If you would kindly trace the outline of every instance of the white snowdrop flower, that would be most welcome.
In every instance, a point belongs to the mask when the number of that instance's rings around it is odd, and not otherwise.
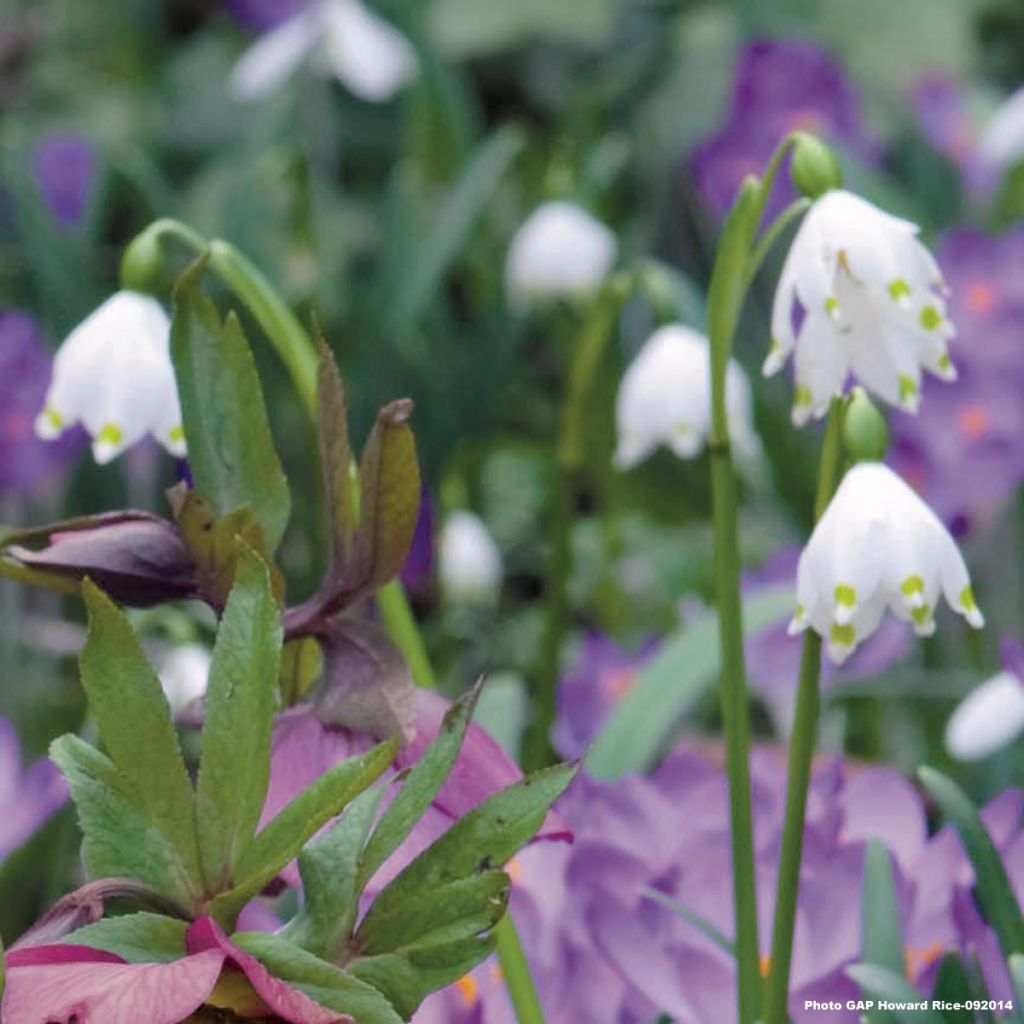
[[[1024,88],[1020,88],[1012,94],[998,107],[987,124],[979,141],[979,149],[980,155],[985,164],[998,171],[1005,171],[1024,158]]]
[[[495,602],[503,580],[503,563],[498,547],[482,520],[470,512],[458,511],[449,518],[442,530],[439,545],[439,577],[444,595],[457,602],[486,604]]]
[[[210,650],[202,644],[190,643],[170,647],[159,661],[158,676],[173,712],[178,713],[206,693],[212,658]]]
[[[518,230],[510,245],[506,266],[506,287],[511,298],[520,303],[533,299],[577,298],[595,291],[607,277],[616,259],[617,243],[612,231],[577,204],[564,201],[552,201],[543,204],[532,213]]]
[[[623,376],[618,393],[616,407],[618,439],[615,461],[618,468],[626,470],[644,460],[660,445],[664,444],[680,457],[689,459],[698,455],[706,443],[711,419],[709,343],[706,336],[675,322],[658,328],[644,345]],[[746,375],[734,360],[729,361],[726,379],[726,399],[731,439],[740,455],[753,455],[759,451],[759,443],[753,430],[750,390]]]
[[[229,92],[238,100],[249,101],[261,98],[275,91],[307,60],[318,70],[335,77],[354,95],[369,102],[386,102],[417,73],[418,62],[414,48],[404,35],[357,0],[315,0],[307,8],[257,40],[236,63],[228,84]]]
[[[940,595],[976,629],[984,623],[975,601],[965,563],[952,537],[934,513],[898,475],[881,463],[861,462],[847,473],[800,557],[797,576],[797,609],[789,628],[791,635],[810,626],[826,641],[831,659],[838,665],[845,661],[858,645],[876,630],[887,608],[900,620],[910,623],[920,637],[935,632],[934,612]]]
[[[946,746],[950,753],[959,759],[970,761],[982,759],[1013,742],[1024,730],[1024,681],[1011,671],[1005,669],[983,683],[969,694],[958,706],[949,720],[945,737]]]
[[[43,409],[36,420],[35,431],[43,439],[52,440],[80,421],[93,439],[92,450],[96,463],[105,464],[150,433],[175,457],[185,457],[186,447],[174,370],[170,358],[170,321],[162,306],[150,296],[126,290],[116,292],[71,332],[54,358],[53,374]]]
[[[763,367],[766,376],[779,371],[794,351],[796,391],[792,418],[797,427],[825,414],[833,397],[843,391],[849,375],[884,401],[913,413],[919,407],[922,369],[947,381],[957,377],[946,347],[955,330],[946,315],[943,277],[933,257],[917,238],[918,226],[890,215],[849,192],[836,190],[827,192],[812,205],[795,238],[784,265],[774,301],[771,348]]]

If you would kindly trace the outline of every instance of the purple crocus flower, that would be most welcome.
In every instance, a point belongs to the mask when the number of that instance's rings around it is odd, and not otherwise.
[[[84,216],[95,186],[97,170],[96,156],[92,145],[84,136],[69,131],[46,135],[35,146],[32,153],[33,168],[38,188],[57,225],[67,232],[78,227]]]
[[[720,217],[728,210],[745,175],[762,171],[777,144],[789,132],[800,128],[817,134],[871,165],[878,162],[881,148],[863,127],[859,99],[838,65],[827,52],[811,42],[795,39],[750,42],[742,51],[737,63],[729,109],[720,128],[700,143],[691,156],[691,168],[698,191],[709,209]],[[795,196],[788,180],[780,180],[768,204],[769,216]]]
[[[959,328],[952,355],[960,377],[955,388],[930,388],[917,416],[896,414],[891,421],[893,443],[889,460],[948,524],[968,526],[972,519],[996,509],[1024,478],[1024,454],[1018,441],[1024,428],[1024,374],[1021,339],[1024,328],[1024,284],[1017,268],[1024,264],[1024,230],[1015,230],[998,239],[971,230],[958,230],[944,238],[937,255],[951,291],[949,302],[951,319]]]
[[[52,359],[44,345],[34,321],[25,313],[0,310],[0,493],[28,494],[43,485],[71,461],[80,446],[80,440],[72,435],[54,444],[43,442],[36,437],[33,424],[44,399],[51,375]]]
[[[270,30],[290,19],[308,6],[308,0],[224,0],[226,9],[239,24],[254,34],[261,34]]]
[[[0,862],[23,844],[62,807],[68,797],[67,785],[57,767],[47,758],[42,758],[23,769],[20,745],[14,726],[6,719],[0,716]]]
[[[410,594],[417,596],[428,593],[432,585],[434,560],[434,523],[433,504],[425,488],[422,493],[416,526],[411,545],[401,572],[401,582]]]

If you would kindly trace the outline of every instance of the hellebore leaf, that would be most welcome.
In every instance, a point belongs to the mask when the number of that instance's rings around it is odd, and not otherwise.
[[[338,961],[349,939],[358,911],[358,900],[361,889],[358,877],[360,859],[366,839],[385,791],[382,785],[366,791],[350,804],[338,821],[330,830],[314,840],[299,854],[298,863],[303,886],[303,905],[279,934],[299,946],[330,961]]]
[[[981,910],[998,937],[1001,949],[1008,960],[1013,954],[1024,953],[1024,919],[1001,857],[972,802],[952,780],[932,768],[922,767],[917,771],[922,784],[957,830],[975,870],[975,887]]]
[[[900,976],[904,971],[904,950],[892,862],[884,845],[877,839],[871,839],[868,844],[864,870],[862,901],[862,962],[886,968]],[[873,1009],[865,1013],[865,1020],[872,1024],[890,1024],[895,1019],[888,1011]]]
[[[231,313],[223,323],[213,303],[200,291],[198,283],[205,261],[200,259],[182,274],[175,288],[171,351],[177,378],[190,463],[197,489],[210,499],[218,518],[247,505],[262,528],[268,553],[273,553],[281,539],[289,519],[291,501],[287,483],[273,443],[254,359],[237,317]]]
[[[479,685],[454,703],[446,713],[436,738],[406,777],[400,789],[382,816],[367,844],[361,858],[357,888],[360,893],[367,881],[409,835],[415,825],[441,790],[450,773],[461,748],[481,690]]]
[[[281,810],[254,838],[238,859],[234,868],[234,888],[216,897],[211,904],[211,916],[230,920],[252,898],[257,895],[329,820],[339,814],[347,804],[371,785],[391,763],[397,747],[392,740],[377,746],[363,755],[346,760],[331,768]]]
[[[372,626],[338,619],[321,638],[324,663],[324,683],[317,701],[317,716],[325,723],[343,726],[381,739],[398,734],[409,736],[414,724],[416,691],[407,663],[400,653],[380,631]]]
[[[268,788],[270,765],[270,738],[275,710],[282,634],[277,605],[271,592],[268,570],[257,554],[242,543],[234,585],[227,602],[215,643],[205,706],[206,710],[196,794],[199,845],[208,892],[230,886],[233,867],[254,835]]]
[[[501,867],[539,830],[552,804],[563,793],[578,771],[578,762],[553,766],[534,773],[488,798],[453,824],[451,828],[415,859],[378,895],[363,921],[361,928],[374,928],[376,918],[389,916],[424,892],[436,889],[476,873]]]
[[[352,1015],[360,1024],[402,1024],[404,1018],[398,1014],[390,1002],[372,985],[294,945],[280,936],[261,933],[240,933],[232,937],[232,941],[242,949],[256,957],[274,976],[303,992],[327,1008]]]
[[[172,523],[148,513],[127,511],[73,520],[11,534],[6,553],[26,565],[75,580],[89,577],[120,603],[136,607],[143,607],[196,596],[196,564]]]
[[[168,963],[181,958],[185,954],[188,923],[179,919],[147,912],[140,912],[104,919],[76,930],[60,940],[65,944],[80,945],[112,953],[131,963],[157,962]]]
[[[166,698],[156,674],[150,666],[127,619],[101,591],[87,580],[81,589],[89,615],[88,637],[80,658],[81,679],[103,743],[117,772],[130,786],[141,810],[172,846],[186,876],[194,883],[194,892],[202,890],[195,822],[195,800]]]
[[[316,336],[318,359],[317,388],[317,430],[324,494],[327,507],[331,546],[331,559],[333,564],[339,565],[345,562],[350,554],[354,524],[354,515],[351,470],[353,458],[348,435],[346,394],[335,360],[323,337],[318,332]]]
[[[184,907],[189,907],[199,890],[195,877],[190,874],[171,838],[152,821],[139,794],[106,756],[76,736],[64,735],[51,744],[50,755],[68,780],[83,834],[82,858],[89,876],[95,878],[114,877],[133,878]]]

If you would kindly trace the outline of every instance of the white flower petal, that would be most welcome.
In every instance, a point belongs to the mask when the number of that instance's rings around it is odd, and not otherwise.
[[[494,540],[481,519],[472,513],[460,510],[450,517],[442,530],[439,545],[439,577],[443,593],[450,599],[465,603],[493,603],[496,599],[502,583],[504,572],[501,554]]]
[[[1013,742],[1024,730],[1024,682],[1011,672],[1003,671],[982,684],[965,698],[954,711],[947,726],[945,738],[946,747],[955,758],[968,761],[980,760]]]
[[[277,90],[299,67],[309,56],[321,32],[320,20],[315,9],[312,7],[301,12],[255,41],[235,64],[228,81],[228,91],[235,99],[245,102],[261,98]]]
[[[986,126],[979,143],[979,150],[983,159],[991,166],[1001,171],[1006,170],[1024,157],[1024,88],[1020,88],[1012,94],[996,111]]]

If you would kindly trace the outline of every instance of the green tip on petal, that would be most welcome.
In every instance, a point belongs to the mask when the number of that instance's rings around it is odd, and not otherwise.
[[[120,444],[123,436],[121,429],[116,424],[108,423],[103,426],[96,437],[96,441],[114,446]]]
[[[899,396],[901,404],[906,404],[916,398],[918,394],[918,386],[908,375],[899,375]]]
[[[813,401],[813,397],[811,391],[806,385],[798,384],[795,389],[794,399],[795,405],[799,407],[810,406]]]
[[[909,598],[916,593],[923,593],[924,587],[923,579],[917,574],[906,577],[901,586],[902,593]]]
[[[844,584],[839,584],[834,589],[834,596],[837,604],[850,608],[854,607],[856,603],[856,592],[854,587]]]
[[[903,278],[897,278],[890,282],[887,289],[891,298],[897,302],[904,298],[909,297],[911,291],[908,283]]]
[[[184,440],[184,430],[183,426],[179,424],[171,428],[169,435],[170,442],[179,442]]]
[[[844,624],[833,623],[830,628],[829,638],[831,643],[837,645],[847,647],[852,647],[855,641],[856,635],[855,627],[852,623]]]
[[[971,585],[969,584],[964,587],[959,596],[959,602],[964,611],[970,612],[976,610],[977,606]]]
[[[918,625],[923,625],[929,621],[931,614],[931,607],[927,604],[924,604],[911,610],[911,615],[914,622]]]
[[[927,305],[921,309],[919,317],[920,325],[926,330],[932,331],[938,328],[943,322],[943,317],[935,307],[931,305]]]
[[[838,314],[839,304],[838,299],[834,296],[830,296],[825,299],[824,306],[826,312],[829,316],[834,318]]]

